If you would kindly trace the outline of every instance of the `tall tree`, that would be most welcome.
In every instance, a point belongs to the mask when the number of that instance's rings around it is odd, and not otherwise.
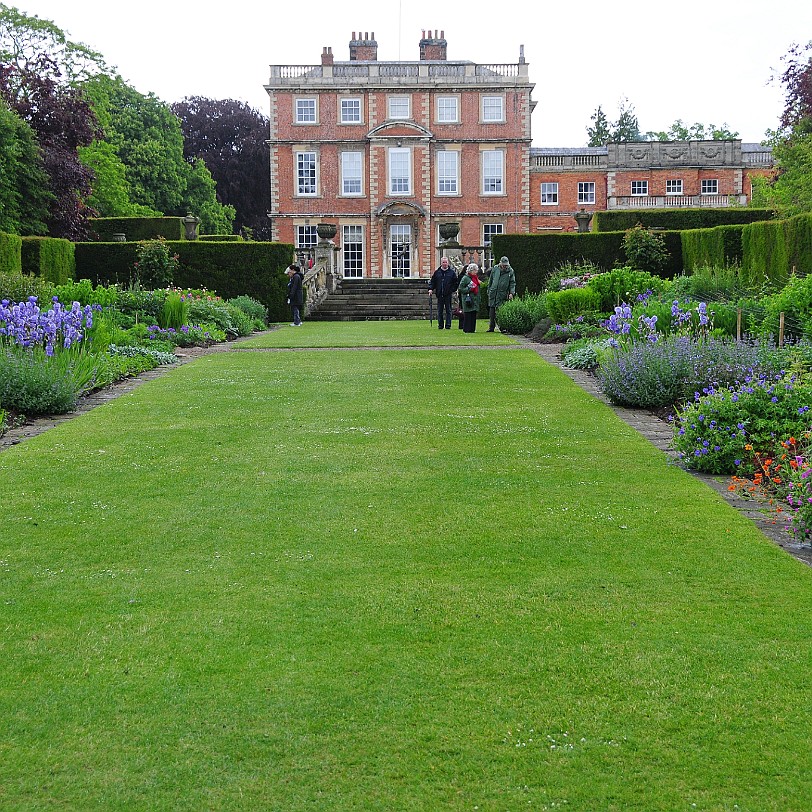
[[[266,143],[269,133],[269,120],[263,115],[243,102],[230,99],[218,100],[201,97],[188,97],[170,107],[180,121],[184,139],[184,155],[187,161],[203,160],[216,184],[218,201],[235,210],[235,226],[240,230],[250,229],[256,239],[269,239],[270,225],[267,215],[270,197],[269,151]]]
[[[168,215],[182,215],[189,211],[201,217],[203,233],[229,233],[233,212],[222,207],[217,200],[211,176],[184,159],[184,140],[180,122],[168,105],[152,94],[143,95],[118,76],[97,75],[83,83],[86,94],[91,99],[104,132],[103,139],[111,145],[124,168],[131,203]]]
[[[48,190],[49,180],[43,166],[42,155],[33,130],[4,101],[0,101],[0,231],[25,235],[40,235],[46,232],[45,222],[48,216],[52,196]]]
[[[612,135],[611,140],[614,142],[635,142],[644,140],[640,132],[638,119],[634,107],[627,98],[621,100],[619,107],[619,116],[612,128]]]
[[[19,70],[34,62],[40,55],[47,54],[57,66],[59,73],[70,82],[110,70],[102,56],[85,45],[68,40],[68,35],[53,22],[20,11],[0,2],[0,62],[16,65]]]
[[[753,178],[753,205],[771,206],[786,216],[812,211],[812,40],[806,46],[792,45],[789,51],[782,59],[786,66],[778,78],[785,89],[785,105],[779,120],[779,130],[768,133],[768,143],[772,146],[774,161],[777,168],[776,174],[770,179]]]
[[[89,233],[88,220],[95,212],[84,203],[91,191],[93,172],[79,161],[78,148],[89,144],[98,133],[97,122],[90,107],[77,88],[62,83],[59,68],[49,56],[42,54],[21,66],[14,63],[0,63],[0,97],[34,130],[42,153],[43,167],[49,178],[49,191],[53,196],[46,224],[51,235],[76,240],[84,238]]]
[[[588,141],[588,146],[592,147],[599,146],[605,146],[611,139],[611,134],[612,126],[609,121],[600,104],[590,119],[593,123],[593,127],[587,127]]]

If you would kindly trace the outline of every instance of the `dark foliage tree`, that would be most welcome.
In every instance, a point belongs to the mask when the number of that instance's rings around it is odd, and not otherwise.
[[[677,119],[667,131],[650,131],[646,133],[646,140],[673,141],[704,140],[729,140],[738,138],[738,132],[731,131],[726,122],[719,126],[712,124],[705,125],[697,122],[690,126],[684,123],[681,119]]]
[[[92,110],[79,89],[62,82],[59,68],[49,56],[41,54],[22,65],[8,62],[0,65],[0,96],[31,128],[35,134],[41,151],[43,167],[49,178],[49,191],[53,196],[46,223],[50,235],[76,240],[82,239],[89,234],[88,219],[96,213],[84,203],[92,190],[93,172],[81,163],[78,156],[78,149],[90,143],[99,133],[97,122]]]
[[[255,239],[270,239],[270,227],[267,215],[270,197],[269,151],[266,142],[269,136],[269,123],[266,117],[245,103],[231,99],[217,100],[200,97],[189,97],[172,105],[172,110],[179,119],[184,138],[184,157],[191,163],[202,158],[216,184],[218,202],[233,207],[236,213],[235,226],[242,232],[249,228]]]
[[[779,79],[786,91],[785,106],[780,119],[780,127],[785,130],[791,129],[812,119],[812,40],[803,47],[794,43],[782,60],[786,66]]]
[[[625,97],[620,103],[618,120],[614,124],[612,128],[612,135],[611,140],[614,142],[635,142],[644,140],[640,132],[638,119],[634,107]]]

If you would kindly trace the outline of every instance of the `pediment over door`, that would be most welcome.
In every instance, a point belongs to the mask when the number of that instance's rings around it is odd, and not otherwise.
[[[399,122],[389,122],[379,125],[368,132],[367,139],[380,139],[384,138],[388,139],[407,138],[432,139],[433,135],[429,130],[415,123],[398,121]]]
[[[406,201],[387,201],[377,206],[373,213],[378,217],[420,217],[424,218],[426,215],[425,209],[420,205]]]

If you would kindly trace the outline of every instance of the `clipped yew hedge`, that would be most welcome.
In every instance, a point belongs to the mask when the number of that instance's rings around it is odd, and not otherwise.
[[[744,225],[730,225],[711,228],[689,230],[680,232],[684,270],[690,273],[694,268],[707,266],[722,267],[732,264],[742,264],[742,236]]]
[[[755,223],[744,227],[742,231],[742,269],[751,281],[756,282],[766,280],[777,286],[783,286],[794,271],[799,275],[806,275],[812,272],[812,214],[802,214],[791,218],[762,223]]]
[[[294,248],[291,244],[263,242],[245,242],[187,241],[167,242],[168,251],[179,256],[179,268],[175,275],[174,284],[180,287],[211,290],[227,300],[243,294],[261,301],[269,309],[269,320],[278,321],[286,318],[288,311],[285,301],[287,280],[285,269],[292,260]],[[138,243],[101,242],[76,244],[76,278],[88,278],[95,284],[129,284],[138,249]]]
[[[18,235],[0,232],[0,273],[21,273],[21,248],[22,240]]]
[[[75,278],[75,244],[66,239],[35,236],[22,237],[21,265],[23,273],[39,277],[58,285],[64,284]]]
[[[172,217],[121,217],[93,218],[90,222],[96,241],[103,242],[113,241],[113,234],[124,233],[127,241],[151,240],[160,237],[170,240],[185,240],[185,228],[180,217]]]
[[[695,208],[687,209],[655,209],[599,211],[594,213],[593,228],[597,232],[625,231],[639,224],[646,228],[655,228],[676,231],[711,228],[724,225],[743,225],[759,221],[769,220],[775,217],[775,213],[768,209],[745,208],[731,207],[732,208],[708,209]]]
[[[585,233],[525,234],[495,235],[493,240],[494,262],[498,262],[501,256],[507,255],[516,273],[517,292],[543,292],[548,277],[566,262],[588,261],[605,270],[627,263],[623,243],[625,232]],[[682,246],[679,232],[660,231],[670,258],[669,263],[660,275],[666,278],[673,278],[682,272]]]

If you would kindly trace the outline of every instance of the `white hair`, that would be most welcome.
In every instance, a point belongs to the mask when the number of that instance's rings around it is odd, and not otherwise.
[[[476,263],[471,263],[467,266],[466,270],[469,272],[476,272],[478,271],[478,267]]]

